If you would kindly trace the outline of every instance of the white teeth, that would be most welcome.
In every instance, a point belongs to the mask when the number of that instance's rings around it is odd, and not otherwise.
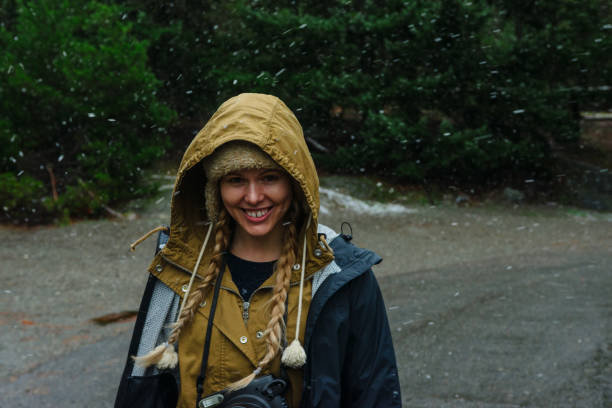
[[[247,215],[250,217],[259,218],[266,214],[269,210],[267,209],[263,210],[251,211],[246,211]]]

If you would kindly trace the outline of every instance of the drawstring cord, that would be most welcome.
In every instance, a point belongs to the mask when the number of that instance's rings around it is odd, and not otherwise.
[[[130,251],[134,252],[136,248],[137,244],[138,245],[155,233],[161,231],[168,231],[169,229],[168,227],[164,226],[158,226],[145,234],[130,245]]]
[[[208,229],[205,239],[202,245],[194,268],[191,275],[186,292],[183,298],[179,312],[177,316],[177,321],[178,321],[187,301],[191,288],[202,258],[208,241],[210,237],[213,227],[213,223],[211,222]]]
[[[305,233],[304,237],[303,250],[301,266],[301,273],[299,289],[298,311],[297,320],[298,324],[296,326],[296,333],[295,338],[297,339],[299,336],[299,331],[301,318],[303,298],[303,292],[304,278],[306,266],[307,241],[307,237]],[[308,221],[307,227],[308,229],[310,222],[310,217]]]
[[[291,344],[285,349],[282,355],[281,360],[284,365],[291,368],[301,368],[306,362],[306,353],[299,339],[299,334],[301,322],[301,318],[303,298],[303,289],[306,264],[307,242],[307,232],[312,218],[312,214],[309,214],[308,222],[305,229],[303,246],[300,281],[298,303],[298,311],[296,325],[296,332],[295,337]]]

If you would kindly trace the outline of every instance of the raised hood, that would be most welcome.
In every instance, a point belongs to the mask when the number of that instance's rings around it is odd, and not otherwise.
[[[240,94],[223,103],[204,127],[195,137],[184,154],[178,172],[173,192],[171,207],[171,230],[169,240],[161,254],[167,260],[189,271],[193,269],[208,228],[206,216],[204,188],[206,180],[203,168],[199,163],[224,143],[241,140],[255,144],[286,170],[300,186],[306,203],[304,207],[309,209],[313,217],[307,231],[299,232],[300,240],[305,233],[308,240],[307,275],[311,274],[329,262],[334,257],[318,243],[317,229],[319,209],[319,182],[316,170],[303,136],[302,128],[292,111],[278,98],[270,95],[256,94]],[[208,245],[198,272],[200,275],[205,270],[213,245],[212,238]],[[323,254],[315,258],[313,254],[315,247],[323,250]]]

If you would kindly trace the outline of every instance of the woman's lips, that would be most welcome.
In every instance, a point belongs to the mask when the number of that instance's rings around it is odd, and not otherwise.
[[[257,209],[252,209],[254,210],[248,209],[243,209],[244,214],[245,214],[246,219],[252,222],[261,222],[268,218],[271,213],[272,207],[267,207],[269,208]]]

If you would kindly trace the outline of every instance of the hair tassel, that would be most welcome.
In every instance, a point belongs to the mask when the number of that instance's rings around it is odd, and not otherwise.
[[[226,388],[228,392],[232,392],[243,388],[250,384],[255,378],[256,376],[260,374],[262,370],[261,366],[259,366],[249,375],[240,380],[235,382],[231,384]]]
[[[155,364],[158,369],[174,368],[178,362],[178,356],[172,344],[164,343],[158,346],[144,356],[131,356],[137,365],[144,367],[148,367]]]
[[[282,363],[287,367],[296,369],[302,367],[306,362],[306,353],[299,340],[296,337],[291,343],[284,351],[281,358]]]

